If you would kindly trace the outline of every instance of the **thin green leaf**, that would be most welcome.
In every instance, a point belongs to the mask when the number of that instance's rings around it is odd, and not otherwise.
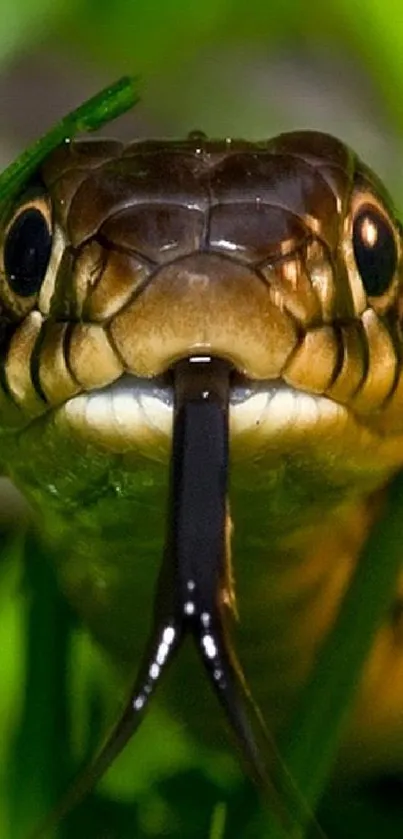
[[[28,600],[26,614],[26,663],[25,686],[20,724],[9,761],[8,785],[9,789],[9,820],[8,839],[25,839],[33,825],[52,807],[63,791],[72,772],[72,758],[70,752],[69,702],[67,684],[71,623],[71,614],[66,602],[58,590],[51,567],[35,539],[29,536],[26,545],[26,567]]]
[[[226,817],[227,809],[225,802],[219,802],[215,807],[213,813],[209,836],[209,839],[223,839],[225,830]]]
[[[391,487],[388,508],[384,517],[375,527],[371,538],[363,551],[350,586],[343,600],[337,620],[321,649],[313,673],[302,694],[292,721],[280,745],[281,753],[298,790],[310,809],[314,811],[324,790],[348,713],[365,663],[376,633],[393,600],[397,578],[402,566],[403,506],[403,475],[398,475]],[[271,839],[284,835],[273,819]]]
[[[66,116],[61,121],[23,153],[17,160],[8,166],[0,176],[0,201],[6,205],[18,192],[29,177],[36,169],[47,155],[63,142],[69,141],[80,132],[95,131],[133,107],[138,101],[139,97],[137,92],[135,79],[127,76],[122,78],[112,85],[107,87]]]

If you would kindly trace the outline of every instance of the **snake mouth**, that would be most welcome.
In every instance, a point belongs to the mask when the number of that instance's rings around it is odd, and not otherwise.
[[[114,451],[125,451],[132,447],[143,450],[153,460],[166,460],[171,440],[174,411],[174,377],[178,361],[169,367],[165,373],[148,379],[125,374],[107,386],[75,395],[54,411],[57,424],[67,425],[74,434]],[[246,456],[269,440],[274,443],[285,436],[290,438],[290,446],[295,445],[295,439],[311,430],[312,434],[329,425],[344,424],[351,417],[347,408],[329,398],[297,389],[288,384],[281,378],[254,380],[245,376],[232,365],[228,365],[228,404],[231,447],[240,450],[248,437]],[[193,371],[212,360],[206,356],[192,356],[186,360]]]
[[[110,398],[117,399],[126,396],[153,398],[172,409],[174,402],[174,379],[176,366],[184,361],[188,361],[195,371],[196,365],[213,362],[213,358],[209,356],[190,356],[181,360],[167,370],[164,374],[149,378],[138,377],[131,374],[124,374],[112,383],[104,387],[88,392],[82,396],[90,399],[105,395]],[[277,394],[283,397],[292,394],[296,397],[313,399],[317,402],[334,404],[346,408],[330,397],[292,386],[279,376],[274,378],[262,379],[253,379],[246,376],[233,366],[229,366],[229,406],[234,408],[245,403],[249,400],[262,395],[272,400]],[[80,397],[80,395],[68,401],[72,402]]]

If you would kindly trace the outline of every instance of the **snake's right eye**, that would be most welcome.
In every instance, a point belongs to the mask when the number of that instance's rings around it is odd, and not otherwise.
[[[397,264],[397,249],[394,232],[389,222],[377,207],[363,206],[356,214],[353,225],[353,246],[356,263],[367,295],[371,297],[380,297],[387,291],[393,279]]]
[[[51,254],[52,246],[52,231],[48,212],[41,206],[42,202],[31,203],[21,209],[11,222],[6,233],[3,258],[5,275],[11,290],[20,297],[30,297],[38,292],[45,277]]]

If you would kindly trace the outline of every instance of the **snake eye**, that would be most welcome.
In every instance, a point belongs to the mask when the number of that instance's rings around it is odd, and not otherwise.
[[[14,293],[22,297],[28,297],[38,292],[46,273],[51,254],[52,236],[47,216],[36,206],[31,205],[23,209],[15,218],[8,229],[4,247],[4,269],[10,287]]]
[[[354,220],[353,227],[353,246],[356,263],[366,292],[368,296],[378,297],[384,294],[391,284],[397,266],[397,249],[393,229],[381,212],[374,207],[368,206],[360,209]]]

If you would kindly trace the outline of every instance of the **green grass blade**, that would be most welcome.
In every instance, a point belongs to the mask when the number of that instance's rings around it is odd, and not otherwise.
[[[225,802],[219,802],[215,807],[213,813],[209,836],[209,839],[224,839],[225,832],[226,814],[227,808]]]
[[[18,192],[47,155],[63,142],[70,140],[79,133],[95,131],[133,107],[139,100],[135,79],[131,77],[124,77],[94,96],[65,117],[55,126],[29,148],[14,162],[8,166],[0,176],[0,201],[6,205]]]
[[[72,773],[70,746],[69,700],[67,687],[71,624],[71,613],[64,599],[59,592],[51,569],[35,539],[29,538],[26,547],[27,584],[28,606],[26,616],[26,676],[21,719],[18,733],[10,759],[9,806],[9,839],[26,839],[39,819],[55,805]]]
[[[310,809],[314,811],[323,792],[331,769],[345,721],[353,699],[360,675],[372,645],[375,634],[393,601],[398,574],[402,567],[403,507],[403,476],[399,475],[394,481],[390,491],[388,508],[383,519],[376,524],[371,538],[364,549],[334,626],[322,646],[312,675],[301,696],[293,719],[280,745],[282,755],[296,787]],[[270,839],[277,839],[284,836],[282,829],[269,818]],[[293,805],[291,800],[289,805],[292,812]],[[284,790],[285,797],[290,790]]]

